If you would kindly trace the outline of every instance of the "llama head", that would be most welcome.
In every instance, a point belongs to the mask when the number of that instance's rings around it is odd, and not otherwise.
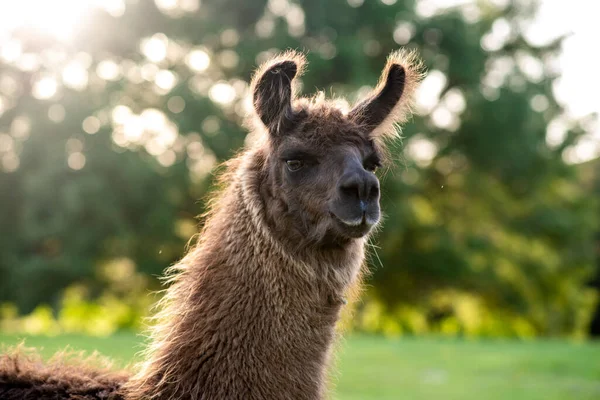
[[[380,187],[375,171],[381,165],[385,148],[385,138],[396,136],[395,125],[404,121],[409,114],[411,99],[421,76],[421,64],[413,53],[398,51],[391,54],[381,76],[380,82],[369,96],[350,109],[339,101],[325,100],[322,94],[309,98],[295,98],[295,79],[303,70],[306,63],[303,54],[288,51],[263,65],[255,75],[252,83],[253,103],[256,116],[255,123],[266,139],[265,181],[262,190],[271,213],[272,222],[299,237],[314,243],[333,242],[339,244],[368,235],[380,220]]]

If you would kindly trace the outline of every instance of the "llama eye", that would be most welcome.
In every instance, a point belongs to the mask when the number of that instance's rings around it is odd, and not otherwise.
[[[380,166],[378,163],[368,163],[364,165],[364,169],[366,170],[374,173]]]
[[[289,170],[293,172],[296,171],[297,171],[303,167],[304,163],[300,160],[287,160],[286,163]]]
[[[373,153],[366,157],[363,161],[363,167],[364,169],[373,173],[380,167],[382,166],[381,160],[379,156],[375,153]]]

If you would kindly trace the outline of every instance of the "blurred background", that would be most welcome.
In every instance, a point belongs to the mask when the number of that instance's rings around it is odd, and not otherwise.
[[[198,226],[216,166],[242,147],[247,132],[240,125],[250,106],[248,80],[257,65],[283,49],[306,50],[310,68],[301,81],[304,95],[320,90],[355,101],[376,83],[388,52],[401,47],[418,49],[429,71],[418,91],[414,116],[395,145],[396,166],[381,174],[386,220],[370,254],[371,273],[362,300],[345,324],[352,333],[341,356],[338,395],[344,399],[395,399],[400,392],[414,400],[444,393],[446,398],[469,398],[485,390],[487,398],[598,398],[600,394],[600,346],[590,339],[600,334],[600,74],[600,58],[592,53],[600,33],[596,18],[600,6],[591,1],[463,0],[63,0],[23,0],[0,4],[0,343],[12,344],[27,335],[29,345],[44,346],[48,352],[65,345],[99,350],[128,363],[139,348],[139,332],[160,287],[158,276],[181,256]]]

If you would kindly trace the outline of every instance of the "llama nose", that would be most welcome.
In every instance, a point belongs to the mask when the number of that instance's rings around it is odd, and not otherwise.
[[[340,180],[338,187],[340,194],[344,199],[358,202],[363,212],[366,211],[367,206],[370,202],[379,200],[379,182],[373,174],[363,170],[344,174]]]

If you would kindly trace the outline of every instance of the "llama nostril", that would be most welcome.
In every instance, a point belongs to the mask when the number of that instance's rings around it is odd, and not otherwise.
[[[343,182],[339,185],[339,189],[341,193],[344,197],[349,198],[360,199],[360,183],[355,179],[351,179]]]
[[[358,191],[357,188],[353,187],[340,187],[340,191],[343,198],[348,199],[358,199],[359,197]]]
[[[354,201],[359,201],[361,209],[365,210],[369,202],[376,201],[379,197],[379,184],[376,178],[367,173],[352,173],[345,176],[339,184],[338,189],[340,194],[344,199]]]
[[[358,191],[356,187],[352,186],[341,186],[340,188],[341,192],[348,196],[358,195]]]
[[[370,190],[369,197],[371,199],[377,199],[379,196],[379,188],[378,184],[374,184],[371,188]]]

